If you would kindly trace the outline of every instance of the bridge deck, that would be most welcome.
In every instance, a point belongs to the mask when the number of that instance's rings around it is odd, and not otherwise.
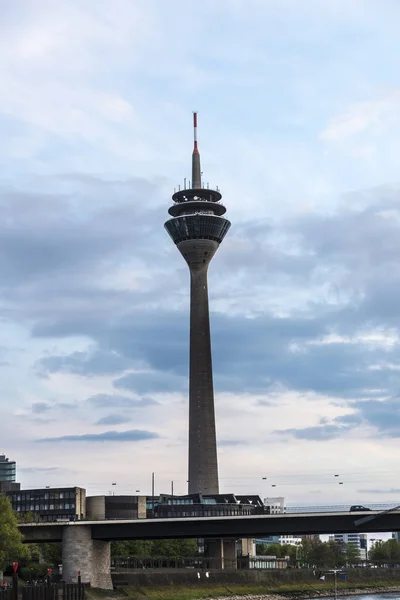
[[[304,513],[290,514],[212,517],[124,520],[90,521],[20,524],[20,530],[24,536],[25,542],[54,542],[62,540],[62,531],[64,527],[75,527],[90,526],[92,530],[92,538],[105,541],[143,539],[235,537],[262,537],[270,535],[311,534],[366,532],[400,531],[400,510],[383,514],[379,511],[360,512]],[[360,524],[355,523],[364,517],[374,517],[367,522]]]

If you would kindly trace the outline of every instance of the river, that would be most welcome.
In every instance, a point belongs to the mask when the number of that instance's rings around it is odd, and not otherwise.
[[[341,595],[337,598],[348,598],[352,597],[358,600],[400,600],[400,592],[389,592],[391,593],[361,594],[356,595],[358,596],[350,595]],[[334,600],[334,596],[320,596],[318,600]]]
[[[369,594],[369,593],[362,594],[362,593],[356,595],[354,594],[345,595],[342,590],[339,596],[338,594],[338,600],[345,598],[351,598],[359,600],[400,600],[400,592],[394,592]],[[282,595],[243,595],[234,595],[234,594],[228,597],[217,597],[210,600],[232,600],[294,600],[290,596]],[[318,600],[334,600],[334,596],[318,596]]]

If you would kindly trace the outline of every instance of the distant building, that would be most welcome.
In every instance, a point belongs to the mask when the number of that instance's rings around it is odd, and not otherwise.
[[[266,497],[268,498],[264,498],[264,505],[270,509],[270,514],[282,514],[286,513],[285,501],[284,497]]]
[[[269,545],[274,544],[299,546],[302,542],[302,536],[286,535],[274,535],[272,536],[267,536],[262,538],[258,538],[255,540],[257,544],[264,544]]]
[[[101,496],[90,496],[86,498],[86,515],[89,520],[126,519],[124,520],[137,519],[146,519],[146,496],[131,496],[125,495],[121,496],[117,495],[107,496],[103,495]]]
[[[392,539],[394,539],[398,541],[399,543],[400,541],[400,532],[393,532],[392,535]]]
[[[235,516],[257,514],[263,514],[267,512],[259,496],[251,495],[246,496],[231,494],[215,494],[209,495],[195,494],[180,496],[174,496],[167,494],[161,494],[157,500],[152,499],[152,518],[206,517],[221,516]]]
[[[359,533],[336,533],[328,538],[338,543],[351,544],[355,546],[359,550],[360,556],[361,561],[367,561],[367,534]]]
[[[86,517],[86,490],[78,487],[58,488],[46,488],[42,489],[35,489],[12,491],[7,491],[7,496],[10,498],[13,510],[20,514],[33,513],[39,521],[52,522],[59,520],[78,520]]]
[[[16,490],[20,489],[20,484],[16,482],[16,461],[10,461],[4,454],[0,454],[0,493],[4,493],[9,491]]]

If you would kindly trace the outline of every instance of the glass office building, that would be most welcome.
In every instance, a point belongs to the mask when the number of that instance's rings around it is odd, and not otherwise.
[[[2,456],[0,453],[0,482],[16,482],[16,461],[11,461],[3,454]]]

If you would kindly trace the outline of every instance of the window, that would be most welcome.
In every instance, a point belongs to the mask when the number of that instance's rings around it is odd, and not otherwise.
[[[227,220],[217,216],[199,215],[177,217],[166,222],[165,226],[168,232],[176,244],[183,240],[194,239],[210,239],[221,242],[229,228],[231,224]]]

